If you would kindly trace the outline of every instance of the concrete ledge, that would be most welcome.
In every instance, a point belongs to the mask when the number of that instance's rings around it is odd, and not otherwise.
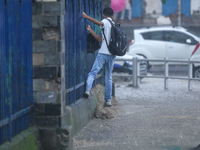
[[[94,89],[93,87],[92,93],[90,97],[91,98],[85,99],[87,98],[82,98],[74,104],[66,107],[67,112],[64,116],[63,121],[65,122],[61,123],[71,127],[71,132],[72,136],[76,135],[79,131],[85,127],[90,121],[91,120],[94,118],[94,114],[98,100],[98,94],[100,93],[104,93],[104,87],[100,85],[97,85]]]
[[[32,127],[22,132],[14,137],[13,137],[11,142],[7,142],[4,144],[0,145],[0,150],[40,150],[41,148],[39,140],[39,133],[37,129]]]

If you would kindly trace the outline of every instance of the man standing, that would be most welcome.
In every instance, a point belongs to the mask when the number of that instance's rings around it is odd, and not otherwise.
[[[128,10],[128,20],[131,21],[132,21],[132,0],[123,0],[127,2],[126,3],[125,8],[121,11],[121,15],[120,19],[121,23],[123,22],[125,14],[125,11]],[[115,13],[114,16],[114,20],[116,20],[118,15],[118,13]]]
[[[132,4],[131,0],[126,0],[126,5],[123,11],[122,12],[120,20],[123,21],[124,20],[125,10],[128,10],[128,20],[131,21],[132,19],[131,14],[132,16],[132,8],[131,4]]]
[[[88,75],[87,81],[86,90],[84,94],[84,97],[88,98],[90,94],[94,78],[96,77],[96,75],[100,70],[103,66],[105,63],[105,106],[111,106],[112,94],[112,72],[115,59],[116,56],[111,54],[109,51],[104,38],[101,38],[104,36],[100,36],[93,31],[90,26],[91,25],[87,25],[87,29],[94,37],[97,41],[101,43],[102,42],[101,48],[100,48],[97,56],[94,63],[92,68],[89,74]],[[99,26],[100,26],[101,29],[104,29],[104,32],[108,43],[110,42],[111,34],[111,24],[107,19],[111,20],[112,22],[113,14],[114,13],[112,9],[113,8],[108,7],[103,10],[103,18],[104,18],[101,22],[85,14],[85,12],[83,12],[83,18],[85,18],[89,20]]]

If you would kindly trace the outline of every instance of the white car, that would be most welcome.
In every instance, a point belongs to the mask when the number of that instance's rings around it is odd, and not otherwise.
[[[200,61],[200,44],[198,43],[195,48],[193,52],[192,51],[191,60],[196,61]],[[193,77],[198,78],[200,78],[200,63],[194,63],[193,66]]]
[[[164,59],[165,57],[169,59],[177,59],[184,60],[189,59],[196,46],[200,41],[199,35],[195,35],[195,34],[182,27],[176,27],[169,26],[165,27],[153,27],[147,28],[137,29],[133,31],[133,35],[134,39],[131,42],[129,47],[128,52],[131,55],[136,55],[134,54],[140,55],[148,59]],[[158,62],[148,62],[147,65],[148,70],[152,65],[159,65],[164,63]],[[176,64],[174,63],[169,63],[172,64]]]

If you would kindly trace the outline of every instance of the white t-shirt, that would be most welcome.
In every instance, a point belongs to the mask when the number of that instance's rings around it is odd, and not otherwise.
[[[104,23],[104,26],[100,26],[101,29],[104,28],[104,31],[108,45],[109,45],[111,36],[111,23],[107,20],[108,19],[110,19],[112,22],[112,19],[111,18],[107,18],[107,19],[103,19],[104,20],[100,21]],[[106,44],[106,41],[105,41],[103,33],[102,34],[102,44],[100,50],[99,48],[99,53],[110,55],[112,55],[109,51]]]

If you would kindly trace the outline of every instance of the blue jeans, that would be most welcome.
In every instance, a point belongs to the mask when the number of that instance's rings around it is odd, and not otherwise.
[[[105,100],[111,100],[112,98],[112,74],[113,66],[115,61],[115,57],[117,56],[113,55],[109,55],[98,53],[97,57],[96,58],[92,68],[89,74],[88,74],[86,90],[91,90],[94,78],[96,77],[96,75],[100,70],[103,66],[105,63]]]

